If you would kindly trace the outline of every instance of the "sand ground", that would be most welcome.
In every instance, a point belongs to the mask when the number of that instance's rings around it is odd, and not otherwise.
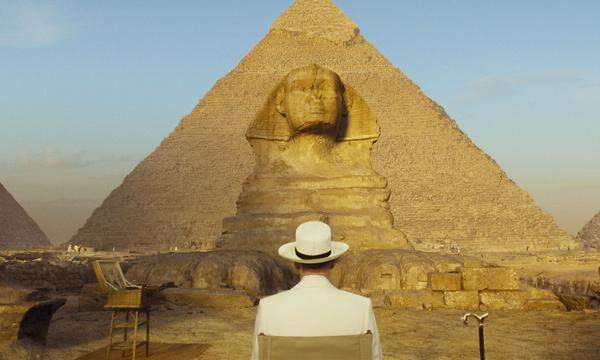
[[[488,359],[600,359],[600,312],[491,312],[485,328]],[[477,328],[475,324],[464,326],[459,319],[464,312],[455,310],[432,311],[375,309],[381,333],[385,359],[478,359]],[[195,359],[248,359],[251,349],[251,337],[255,312],[255,308],[221,310],[213,309],[195,309],[164,304],[157,308],[152,317],[151,341],[181,343],[200,343],[209,345],[207,352],[198,355]],[[109,314],[101,311],[89,312],[77,312],[75,299],[70,299],[69,303],[55,314],[48,336],[48,343],[45,348],[12,346],[5,347],[0,355],[0,359],[33,359],[64,360],[73,359],[106,345]]]

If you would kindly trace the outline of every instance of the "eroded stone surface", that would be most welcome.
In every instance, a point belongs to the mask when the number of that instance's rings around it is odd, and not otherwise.
[[[228,289],[243,290],[253,298],[269,295],[290,287],[294,278],[290,270],[280,265],[272,257],[257,251],[213,251],[190,253],[166,254],[139,258],[127,271],[125,276],[134,283],[159,286],[172,281],[177,287],[216,290]]]

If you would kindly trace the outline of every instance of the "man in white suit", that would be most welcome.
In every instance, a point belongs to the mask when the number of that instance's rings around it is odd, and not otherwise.
[[[255,324],[252,359],[258,359],[258,336],[262,334],[274,336],[335,336],[364,334],[369,330],[373,333],[372,356],[374,360],[383,359],[376,321],[370,299],[337,289],[327,279],[338,258],[350,247],[345,243],[331,241],[331,228],[326,224],[315,220],[301,224],[296,231],[295,241],[279,247],[279,255],[294,262],[302,277],[301,281],[291,289],[262,299],[259,304]]]

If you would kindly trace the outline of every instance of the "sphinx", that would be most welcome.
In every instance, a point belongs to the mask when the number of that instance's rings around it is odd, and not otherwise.
[[[246,179],[237,202],[237,215],[223,220],[223,233],[215,245],[222,248],[244,248],[273,252],[282,244],[293,238],[295,227],[304,221],[315,220],[323,221],[332,225],[334,238],[348,242],[354,248],[404,248],[409,245],[401,232],[393,228],[393,218],[388,207],[390,192],[385,178],[372,170],[371,149],[379,137],[379,125],[364,100],[334,72],[314,64],[293,70],[279,82],[247,129],[246,138],[254,150],[255,164],[253,173]]]

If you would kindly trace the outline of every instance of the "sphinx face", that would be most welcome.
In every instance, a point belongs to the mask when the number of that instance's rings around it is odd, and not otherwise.
[[[319,133],[335,131],[341,116],[343,100],[342,93],[342,86],[340,78],[333,72],[314,65],[293,70],[287,78],[285,86],[285,97],[282,104],[287,120],[294,133],[303,132],[314,132]]]

